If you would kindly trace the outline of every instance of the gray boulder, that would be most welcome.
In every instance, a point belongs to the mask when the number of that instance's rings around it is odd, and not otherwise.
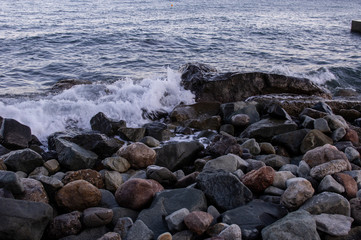
[[[36,152],[32,150],[27,148],[28,149],[25,149],[13,151],[5,155],[1,156],[1,157],[4,161],[4,162],[8,169],[17,172],[15,171],[20,171],[24,172],[28,174],[34,170],[35,168],[43,165],[43,160],[41,155]]]
[[[275,145],[280,145],[285,147],[290,153],[295,154],[300,154],[300,148],[302,141],[306,135],[309,131],[310,130],[304,129],[294,131],[285,133],[277,135],[272,138],[272,143]]]
[[[157,122],[151,122],[153,123],[148,123],[143,126],[144,129],[145,127],[145,136],[150,136],[160,141],[165,141],[170,139],[173,135],[167,128],[167,125],[163,123]]]
[[[239,160],[243,160],[238,156],[233,154],[227,154],[211,160],[207,161],[203,169],[203,171],[212,170],[222,169],[229,172],[235,172],[237,169],[239,164]]]
[[[24,192],[24,186],[17,174],[13,172],[9,171],[4,171],[0,170],[0,188],[4,188],[8,190],[15,195],[16,195],[20,194]]]
[[[154,235],[152,231],[145,225],[143,221],[139,220],[137,220],[132,226],[129,230],[127,237],[128,240],[135,240],[140,239],[145,240],[149,240],[153,239]]]
[[[2,122],[0,130],[0,137],[2,145],[3,145],[7,148],[12,149],[21,149],[26,148],[28,147],[31,140],[32,139],[31,130],[28,126],[24,125],[13,119],[4,118]]]
[[[342,215],[336,214],[319,214],[321,215],[317,215],[313,216],[316,222],[317,228],[318,230],[328,234],[328,235],[335,236],[344,236],[348,234],[351,229],[351,225],[353,221],[353,218]]]
[[[117,130],[117,133],[124,139],[128,141],[132,141],[135,142],[139,141],[144,137],[146,129],[144,128],[134,128],[122,127]]]

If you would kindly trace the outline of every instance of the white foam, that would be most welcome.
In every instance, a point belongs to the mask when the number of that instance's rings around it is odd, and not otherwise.
[[[171,111],[175,106],[181,102],[188,104],[194,103],[194,95],[189,91],[184,90],[180,85],[181,78],[179,73],[170,69],[167,69],[166,77],[150,78],[135,82],[130,79],[120,80],[111,84],[98,83],[90,85],[81,85],[75,86],[54,96],[48,96],[39,100],[4,99],[0,100],[0,116],[7,118],[12,118],[28,126],[32,129],[32,133],[38,137],[41,141],[45,141],[47,136],[56,131],[63,131],[70,127],[74,127],[86,129],[90,129],[90,118],[99,112],[102,112],[111,118],[118,120],[125,120],[128,126],[139,126],[149,121],[142,118],[142,109],[149,111],[153,111],[161,109]]]

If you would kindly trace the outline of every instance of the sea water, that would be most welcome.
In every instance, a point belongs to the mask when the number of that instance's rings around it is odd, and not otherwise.
[[[188,62],[198,62],[209,64],[222,72],[231,71],[247,72],[258,71],[305,77],[332,90],[336,88],[351,88],[361,93],[361,34],[350,33],[351,20],[360,18],[361,2],[357,0],[342,1],[338,0],[307,1],[303,0],[174,0],[135,0],[129,1],[99,0],[0,0],[0,116],[15,119],[31,127],[34,134],[43,139],[52,132],[72,127],[89,128],[90,117],[100,111],[113,118],[126,120],[129,126],[138,126],[147,121],[140,116],[144,109],[149,111],[161,109],[169,111],[180,102],[192,103],[195,97],[180,86],[179,67]],[[78,86],[57,94],[49,94],[49,90],[53,84],[62,79],[83,79],[93,81],[93,85]]]

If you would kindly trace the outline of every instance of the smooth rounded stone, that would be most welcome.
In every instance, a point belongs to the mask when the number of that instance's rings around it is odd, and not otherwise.
[[[194,211],[185,216],[184,221],[185,224],[188,228],[190,230],[198,235],[200,235],[204,233],[208,228],[211,224],[213,220],[213,216],[210,214],[206,212],[200,211]]]
[[[309,151],[303,156],[302,160],[304,161],[312,168],[318,165],[328,162],[332,160],[337,160],[342,159],[349,164],[349,162],[345,154],[337,149],[336,147],[329,144],[320,147],[318,147]],[[351,169],[351,166],[349,166],[349,169]]]
[[[344,128],[339,128],[335,129],[332,133],[332,138],[334,142],[337,142],[341,140],[346,134],[346,129]]]
[[[243,184],[249,188],[252,192],[256,193],[260,193],[264,191],[267,187],[271,186],[274,180],[275,174],[276,174],[273,168],[266,166],[259,169],[250,171],[243,176],[241,180]]]
[[[160,142],[156,139],[150,136],[146,136],[139,141],[141,142],[148,146],[149,147],[156,147],[160,146]]]
[[[190,214],[189,210],[185,208],[182,208],[165,217],[165,220],[170,231],[181,231],[185,229],[184,218],[189,214]]]
[[[314,178],[319,180],[323,178],[327,175],[332,175],[332,174],[345,171],[350,170],[349,166],[350,166],[349,162],[347,162],[344,160],[334,160],[318,165],[312,168],[310,172],[310,176]]]
[[[324,112],[328,114],[333,114],[331,107],[324,102],[321,101],[317,103],[311,108],[316,110],[319,111]]]
[[[29,172],[29,177],[37,175],[40,175],[49,176],[49,173],[47,169],[43,166],[39,167],[38,167],[34,169],[30,174]]]
[[[297,172],[297,175],[300,177],[306,177],[310,175],[310,171],[311,169],[309,165],[304,161],[302,161],[304,160],[300,161]]]
[[[354,220],[353,219],[353,218],[342,215],[336,214],[322,214],[318,215],[314,215],[313,217],[316,221],[317,229],[318,230],[332,236],[344,236],[348,234],[351,229],[351,225]]]
[[[242,234],[241,230],[239,226],[235,224],[232,224],[221,232],[221,233],[217,236],[222,237],[227,240],[242,240]]]
[[[288,164],[284,165],[278,170],[282,172],[283,171],[290,172],[294,175],[296,176],[297,175],[298,167],[297,165],[293,164]]]
[[[251,139],[249,139],[242,144],[241,145],[242,148],[250,149],[249,150],[252,155],[258,155],[261,151],[260,147],[256,140],[253,138]]]
[[[110,208],[108,209],[119,207],[118,203],[117,203],[113,194],[113,193],[108,190],[104,189],[99,189],[101,193],[101,200],[99,204],[99,207]]]
[[[76,210],[82,211],[87,208],[92,207],[98,206],[101,200],[101,194],[98,188],[88,182],[84,180],[77,180],[67,184],[57,192],[56,197],[56,201],[59,207],[63,207],[71,211]]]
[[[98,240],[122,240],[121,236],[117,233],[113,232],[109,232],[105,234],[102,237],[97,239]]]
[[[296,181],[294,178],[287,185],[287,187],[284,193],[282,194],[281,199],[281,203],[289,209],[294,210],[301,206],[305,201],[312,197],[315,191],[314,190],[311,183],[307,180],[302,178],[298,178]]]
[[[290,213],[285,217],[262,229],[262,238],[265,240],[295,239],[320,240],[320,236],[318,235],[316,227],[316,223],[311,214],[303,210],[298,210]]]
[[[361,199],[359,198],[354,198],[350,200],[349,199],[351,210],[351,216],[354,220],[355,225],[360,225],[361,223]]]
[[[98,155],[90,151],[85,149],[74,143],[67,141],[63,139],[57,138],[55,141],[56,151],[58,154],[58,160],[61,166],[67,169],[74,171],[82,169],[90,169],[94,166],[97,159],[98,159]]]
[[[2,156],[0,156],[0,159],[2,159],[8,170],[14,171],[22,171],[28,174],[33,171],[36,167],[39,167],[43,165],[43,160],[40,154],[28,148],[26,149],[12,151],[9,153]]]
[[[343,173],[350,175],[358,184],[361,183],[361,170],[353,170],[351,171],[344,171]]]
[[[137,171],[132,171],[128,180],[133,179],[144,179],[148,178],[146,176],[146,171],[144,170],[135,170]],[[123,179],[127,179],[124,176],[126,175],[124,174],[123,175],[122,173]],[[129,171],[128,172],[129,174]]]
[[[168,169],[167,168],[154,165],[149,165],[146,170],[146,174],[148,179],[152,179],[158,182],[165,187],[170,187],[174,185],[177,181],[177,179],[175,175]]]
[[[360,154],[355,148],[351,147],[347,147],[345,150],[345,154],[349,161],[351,162],[360,158]]]
[[[354,130],[350,128],[346,128],[346,133],[344,137],[341,139],[344,141],[350,141],[356,146],[360,145],[359,144],[359,138],[358,133]]]
[[[56,216],[50,223],[48,228],[47,230],[47,234],[48,238],[53,239],[57,239],[71,235],[75,235],[81,232],[82,228],[82,225],[80,220],[82,215],[80,211],[74,211],[69,213]]]
[[[338,128],[344,128],[344,129],[348,128],[347,122],[346,122],[342,116],[338,115],[326,115],[324,118],[328,123],[329,126],[332,131],[337,129]]]
[[[189,186],[190,185],[195,183],[197,178],[199,174],[199,172],[195,171],[197,172],[194,172],[185,176],[177,181],[177,182],[174,186],[174,188],[184,188]]]
[[[113,213],[112,209],[103,208],[99,207],[94,207],[90,208],[84,209],[82,221],[84,225],[84,226],[89,228],[102,226],[107,224],[111,222],[113,217]]]
[[[244,235],[245,239],[250,239],[245,236],[253,236],[252,240],[257,238],[259,234],[259,230],[271,224],[281,218],[287,215],[288,211],[281,205],[263,201],[258,199],[256,199],[243,206],[227,211],[222,214],[222,222],[229,224],[237,224],[241,228]]]
[[[259,155],[255,158],[258,160],[259,160],[263,161],[266,165],[271,167],[276,170],[280,169],[283,166],[287,164],[290,164],[290,158],[279,155]]]
[[[351,212],[350,211],[350,204],[348,200],[344,197],[339,194],[330,192],[322,192],[322,193],[315,195],[304,203],[300,208],[309,212],[314,215],[323,214],[321,213],[334,214],[339,214],[347,216],[350,216]]]
[[[216,224],[212,225],[207,229],[206,234],[210,236],[210,237],[214,237],[218,236],[219,232],[220,233],[228,227],[229,227],[229,225],[224,223],[214,223]]]
[[[0,239],[33,240],[37,240],[42,239],[43,234],[48,224],[53,218],[53,208],[49,205],[44,203],[38,202],[28,201],[6,198],[0,198],[0,211],[1,215],[0,224]]]
[[[222,169],[229,172],[233,172],[237,170],[240,157],[236,155],[232,154],[227,154],[208,161],[206,163],[203,169],[203,171],[212,170]]]
[[[331,129],[329,128],[327,120],[326,120],[323,118],[319,118],[314,120],[314,129],[316,129],[324,133],[330,133],[331,131]]]
[[[115,195],[116,200],[121,207],[130,208],[136,210],[142,209],[143,208],[150,204],[153,198],[156,193],[164,190],[163,186],[157,182],[151,179],[147,180],[143,179],[130,179],[124,183],[116,190]]]
[[[318,147],[323,146],[326,144],[333,144],[333,140],[329,137],[320,131],[315,129],[314,129],[309,132],[306,135],[302,141],[300,148],[302,154],[303,153],[304,154],[310,150],[314,149]]]
[[[37,202],[49,203],[49,199],[45,190],[44,187],[40,181],[34,179],[28,178],[23,178],[19,180],[23,183],[24,189],[24,193],[19,196],[18,199]]]
[[[156,152],[143,143],[139,142],[137,142],[129,145],[118,150],[117,155],[126,159],[130,163],[133,168],[145,168],[150,165],[154,165],[156,158]]]
[[[211,214],[213,217],[214,218],[214,222],[212,223],[216,223],[217,218],[221,215],[218,210],[217,208],[212,205],[210,205],[209,207],[208,205],[207,212],[207,213]]]
[[[24,125],[13,119],[5,118],[1,120],[3,121],[0,125],[0,138],[2,139],[2,143],[6,148],[14,150],[17,149],[23,149],[28,147],[31,140],[32,139],[31,130],[28,126]]]
[[[322,180],[319,185],[318,188],[318,192],[334,192],[340,194],[344,193],[345,192],[345,188],[339,183],[330,175],[326,175]]]
[[[48,170],[50,174],[52,174],[60,170],[60,166],[59,162],[55,159],[50,159],[52,160],[49,160],[44,163],[44,167]]]
[[[274,195],[277,196],[281,196],[284,192],[286,190],[278,188],[273,186],[269,186],[269,187],[265,189],[264,194]]]
[[[16,173],[10,171],[6,171],[0,170],[0,188],[4,188],[7,190],[8,190],[15,195],[17,195],[21,194],[25,191],[23,183],[20,179]]]
[[[169,142],[165,144],[161,147],[155,150],[157,155],[155,165],[162,166],[167,168],[171,171],[177,170],[192,163],[196,158],[199,152],[204,149],[204,145],[197,141],[192,141],[190,142]]]
[[[152,240],[154,236],[154,233],[146,226],[142,220],[139,220],[135,221],[131,228],[129,230],[127,235],[127,239],[130,240],[142,239],[143,240]]]
[[[347,199],[355,198],[358,190],[357,184],[355,180],[349,175],[342,173],[336,173],[331,176],[337,181],[337,182],[344,186],[345,190],[345,195]]]
[[[81,169],[83,170],[65,172],[67,173],[65,175],[62,180],[62,181],[64,184],[65,185],[71,182],[78,180],[84,180],[92,184],[96,187],[98,188],[102,188],[104,187],[104,183],[102,177],[100,173],[94,170],[90,169]]]
[[[194,238],[194,233],[189,230],[186,230],[179,232],[173,235],[173,240],[193,240]]]
[[[114,228],[114,232],[120,234],[121,238],[122,239],[126,239],[127,234],[129,230],[133,224],[133,220],[129,217],[121,217],[120,219],[119,217],[116,223]]]
[[[231,173],[227,172],[223,170],[212,171],[202,172],[198,175],[197,180],[197,185],[205,194],[210,201],[210,203],[215,205],[218,208],[222,210],[228,210],[243,205],[249,201],[253,198],[253,194],[236,176]]]
[[[165,232],[167,233],[164,233],[158,236],[157,240],[172,240],[172,236],[169,232]]]
[[[246,162],[248,163],[246,168],[246,172],[249,172],[253,170],[256,170],[265,166],[267,165],[263,162],[259,160],[249,159],[247,159]]]
[[[140,140],[144,137],[146,129],[144,128],[136,128],[122,127],[118,129],[117,132],[121,138],[127,141],[131,141],[136,142]]]
[[[117,171],[121,173],[125,172],[130,168],[130,164],[125,158],[119,157],[108,157],[103,160],[102,163],[104,166],[105,167],[111,170]]]
[[[259,143],[260,149],[262,154],[275,154],[276,152],[276,151],[272,144],[271,144],[267,142],[261,142],[263,143]]]
[[[275,172],[274,179],[272,185],[273,186],[282,189],[286,189],[286,181],[289,179],[297,177],[289,171],[277,171],[279,172]]]
[[[112,192],[115,192],[123,183],[124,182],[121,173],[120,173],[116,171],[112,171],[102,170],[101,173],[103,175],[105,186],[106,189]]]
[[[65,176],[66,174],[63,172],[58,172],[53,175],[51,176],[53,177],[61,181],[62,181],[62,180]]]
[[[246,114],[238,113],[240,114],[236,114],[231,117],[231,124],[236,127],[244,127],[249,125],[250,123],[250,117]]]
[[[309,131],[308,129],[300,129],[294,131],[288,132],[274,136],[272,139],[272,144],[285,147],[289,152],[297,156],[300,152],[300,147],[302,142],[306,135]]]

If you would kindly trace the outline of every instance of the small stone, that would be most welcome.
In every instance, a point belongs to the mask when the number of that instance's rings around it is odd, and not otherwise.
[[[121,173],[125,172],[130,168],[130,164],[125,158],[119,157],[108,157],[103,160],[102,163],[104,166],[105,167],[111,170],[117,171]]]
[[[236,127],[242,127],[246,126],[250,124],[250,117],[246,114],[236,114],[231,117],[231,121],[232,125],[234,125]]]
[[[266,190],[265,188],[264,194],[268,194],[277,196],[281,196],[284,192],[284,190],[273,186],[269,186]]]
[[[210,237],[216,237],[224,230],[228,227],[229,227],[229,225],[225,223],[217,223],[213,225],[208,228],[206,232]]]
[[[122,127],[118,129],[117,132],[121,138],[127,141],[131,141],[136,142],[141,140],[144,136],[146,129],[144,128],[136,128]]]
[[[319,119],[315,119],[314,124],[314,129],[316,129],[324,133],[330,133],[331,131],[331,130],[328,125],[327,121],[323,118],[317,118]]]
[[[170,231],[181,231],[185,229],[184,218],[189,214],[190,214],[189,210],[185,208],[183,208],[174,212],[166,217],[165,220]]]
[[[93,208],[88,208],[84,210],[83,215],[83,220],[84,226],[90,228],[102,226],[107,224],[111,222],[113,217],[113,211],[110,209],[103,208],[97,207],[91,207]]]
[[[42,167],[38,167],[34,169],[30,174],[29,172],[29,178],[30,176],[41,175],[48,176],[49,174],[48,170],[45,167],[41,166]]]
[[[33,171],[36,167],[39,167],[43,165],[43,160],[41,155],[34,151],[28,148],[26,149],[11,151],[11,152],[0,157],[4,162],[8,170],[15,171],[22,171],[28,174]]]
[[[351,162],[360,158],[360,154],[355,148],[351,147],[348,147],[345,149],[345,153],[349,161]]]
[[[209,170],[213,170],[222,169],[229,172],[233,172],[237,170],[238,166],[238,159],[240,159],[240,157],[236,155],[232,154],[227,154],[211,160],[207,161],[203,169],[203,171]]]
[[[351,229],[351,225],[353,221],[353,218],[342,215],[336,214],[319,214],[321,215],[316,215],[312,217],[316,220],[317,230],[324,232],[332,236],[344,236],[348,234]]]
[[[44,167],[52,174],[60,170],[60,166],[58,161],[54,159],[50,159],[52,160],[49,160],[44,163]]]
[[[346,134],[346,132],[345,128],[339,128],[335,129],[332,133],[332,137],[333,141],[337,142],[341,140]]]
[[[332,160],[337,160],[342,159],[346,161],[349,164],[348,160],[345,154],[337,149],[336,147],[329,144],[320,147],[318,147],[309,151],[303,156],[302,160],[304,161],[312,168],[318,165],[328,162]],[[351,168],[350,165],[349,168]]]
[[[334,192],[339,194],[343,194],[341,193],[345,192],[345,188],[339,183],[330,175],[326,175],[322,180],[320,183],[318,188],[318,192]]]
[[[261,154],[274,154],[276,153],[275,149],[272,145],[272,144],[265,142],[263,142],[259,144],[261,150]]]
[[[341,139],[344,141],[351,141],[356,147],[359,143],[359,139],[358,135],[356,131],[350,128],[346,128],[346,133],[344,137]]]
[[[6,171],[0,170],[0,188],[4,188],[8,190],[15,195],[21,194],[25,191],[24,186],[22,182],[19,177],[15,173],[10,171]]]
[[[173,240],[190,240],[194,239],[194,234],[189,230],[186,230],[179,232],[173,235]]]
[[[71,235],[75,235],[79,233],[82,229],[82,225],[80,219],[82,214],[78,211],[73,211],[73,212],[56,216],[50,223],[50,224],[48,228],[47,234],[50,239],[57,239]]]
[[[144,143],[138,142],[129,145],[118,150],[117,155],[122,157],[126,159],[130,163],[132,167],[137,168],[145,168],[150,165],[154,165],[156,158],[156,152],[152,149],[147,146]]]
[[[239,226],[235,224],[232,224],[221,232],[218,236],[222,237],[226,240],[242,240],[242,234],[241,230]]]
[[[283,166],[278,170],[282,172],[283,171],[291,172],[292,174],[296,176],[297,175],[298,167],[297,165],[293,164],[287,164]]]
[[[259,144],[258,144],[254,138],[250,139],[243,143],[241,146],[244,150],[244,148],[250,149],[249,150],[252,155],[258,155],[261,151]]]
[[[300,177],[306,177],[310,175],[310,171],[311,169],[309,165],[304,161],[302,161],[304,160],[300,161],[299,166],[297,171],[297,175]]]
[[[281,197],[281,203],[289,209],[293,210],[298,208],[299,207],[307,200],[313,196],[314,192],[314,190],[311,183],[307,180],[302,178],[298,178],[296,179],[294,178],[289,180],[290,183],[287,183],[287,188]]]
[[[195,233],[199,235],[203,234],[208,228],[212,222],[213,220],[213,216],[208,213],[200,211],[193,211],[184,218],[184,222],[188,229]]]
[[[192,184],[196,183],[197,176],[199,175],[199,171],[198,173],[197,171],[187,175],[180,179],[178,181],[174,186],[174,188],[183,188],[187,187]]]
[[[22,178],[21,181],[24,187],[24,192],[18,199],[37,202],[49,203],[49,199],[43,185],[42,186],[41,182],[34,179],[28,178]]]
[[[129,217],[121,217],[120,219],[119,217],[114,228],[114,232],[120,233],[121,239],[126,239],[126,237],[128,233],[129,230],[133,224],[133,220]]]
[[[144,138],[139,141],[145,144],[149,147],[158,147],[160,144],[160,142],[156,139],[150,136],[145,136]]]
[[[286,189],[286,181],[289,179],[297,177],[290,172],[288,171],[277,171],[279,172],[275,172],[274,179],[272,185],[278,188],[282,189]]]
[[[123,184],[123,178],[121,174],[119,172],[115,171],[110,171],[104,170],[101,172],[104,177],[105,187],[108,190],[114,192]]]
[[[175,175],[168,169],[167,168],[154,165],[151,165],[147,167],[146,174],[148,179],[152,179],[158,182],[165,187],[170,187],[174,185],[177,181],[177,179]]]
[[[169,232],[165,232],[167,233],[164,233],[158,236],[157,240],[172,240],[172,236]]]
[[[244,175],[241,180],[243,184],[245,184],[251,191],[259,193],[264,191],[267,187],[271,186],[274,180],[275,172],[271,167],[266,166],[257,170],[253,170]]]
[[[128,234],[127,235],[127,239],[131,240],[134,239],[150,240],[153,239],[154,235],[152,231],[145,225],[143,221],[139,220],[137,220],[132,226],[129,230]]]
[[[344,128],[344,129],[348,128],[347,122],[344,120],[342,116],[336,115],[327,115],[323,118],[326,120],[327,120],[329,126],[332,131],[337,129],[338,128]]]

